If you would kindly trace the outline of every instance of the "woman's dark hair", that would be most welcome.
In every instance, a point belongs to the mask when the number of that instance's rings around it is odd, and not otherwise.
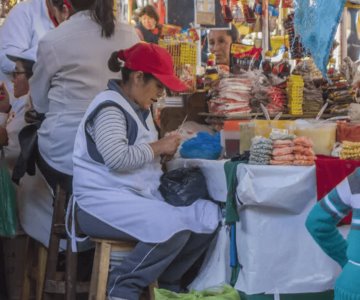
[[[113,72],[120,72],[121,70],[122,78],[122,82],[124,83],[128,82],[130,78],[130,74],[135,71],[123,66],[123,64],[118,58],[118,51],[114,51],[111,55],[108,61],[108,68]],[[144,72],[144,82],[146,83],[151,79],[155,79],[155,78],[152,74]]]
[[[50,0],[51,4],[60,10],[62,10],[63,4],[64,6],[64,1],[62,0]]]
[[[32,69],[35,62],[31,60],[24,59],[20,59],[19,57],[19,61],[21,62],[22,66],[24,69],[26,78],[29,79],[33,74],[33,73]]]
[[[230,38],[231,36],[232,42],[237,42],[239,41],[239,37],[240,37],[239,33],[236,27],[232,24],[231,25],[230,30],[227,30],[226,32],[228,36],[229,34]]]
[[[143,7],[139,13],[139,15],[140,19],[143,15],[146,15],[154,19],[155,19],[157,25],[159,21],[159,16],[157,12],[155,7],[151,5],[145,5],[147,6]]]
[[[113,0],[70,0],[72,6],[76,12],[78,11],[89,10],[94,20],[101,26],[102,30],[101,34],[107,38],[111,37],[114,33],[115,29],[115,16],[113,12]]]

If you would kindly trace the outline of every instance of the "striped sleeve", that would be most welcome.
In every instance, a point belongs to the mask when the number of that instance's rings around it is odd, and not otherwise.
[[[341,194],[347,199],[342,199],[338,191],[339,186],[346,185],[347,180],[345,180],[335,188],[319,202],[314,206],[306,220],[306,227],[314,239],[322,249],[326,253],[333,259],[338,262],[342,266],[344,266],[348,260],[346,252],[347,250],[347,242],[340,233],[337,228],[338,222],[351,210],[351,206],[347,205],[349,195]]]
[[[153,152],[149,144],[146,143],[133,145],[128,145],[126,118],[121,110],[112,106],[101,108],[101,110],[94,116],[93,122],[89,122],[86,129],[95,142],[97,149],[103,158],[106,166],[111,170],[122,171],[134,169],[142,167],[144,164],[152,161],[154,157]]]

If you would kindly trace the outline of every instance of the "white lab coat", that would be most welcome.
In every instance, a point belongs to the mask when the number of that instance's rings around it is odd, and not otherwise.
[[[122,107],[136,121],[138,130],[136,139],[134,144],[150,143],[157,140],[157,134],[151,114],[146,118],[146,128],[130,105],[118,92],[108,90],[99,94],[91,104],[80,125],[76,136],[74,152],[74,169],[73,190],[74,200],[82,210],[115,228],[141,241],[151,243],[157,243],[166,241],[178,232],[188,230],[198,233],[213,233],[219,224],[220,215],[218,206],[209,200],[199,199],[189,206],[185,207],[175,207],[165,202],[158,190],[162,173],[159,157],[137,169],[117,171],[112,171],[102,162],[98,162],[93,159],[91,154],[92,150],[85,131],[85,123],[89,115],[104,101],[110,101]]]
[[[50,231],[53,211],[53,201],[52,192],[39,170],[37,168],[35,177],[27,174],[20,180],[20,183],[16,190],[17,194],[18,214],[21,226],[27,234],[47,247],[49,242]],[[26,100],[28,96],[26,96],[21,99],[15,100],[12,106],[6,127],[8,133],[9,141],[8,146],[4,147],[5,155],[11,173],[20,152],[20,147],[18,139],[18,133],[26,124],[24,119],[24,115],[29,106]],[[66,241],[61,241],[60,249],[65,249],[66,245]]]
[[[101,28],[91,17],[89,11],[80,11],[73,15],[65,22],[61,23],[58,27],[47,34],[39,43],[37,59],[33,69],[34,73],[30,81],[30,91],[34,107],[39,112],[47,115],[38,132],[39,151],[46,162],[55,169],[68,175],[72,175],[72,155],[77,128],[90,102],[98,93],[106,88],[108,80],[115,75],[108,69],[107,62],[112,52],[120,49],[127,48],[135,44],[139,40],[133,28],[125,24],[117,24],[115,35],[110,38],[101,37]]]
[[[10,75],[15,67],[15,63],[10,60],[6,57],[6,54],[16,54],[33,48],[37,48],[38,42],[48,31],[54,28],[54,25],[49,16],[46,4],[46,0],[27,0],[16,5],[10,12],[2,26],[0,28],[0,81],[4,81],[10,94],[11,101],[15,100],[12,94],[13,88]]]

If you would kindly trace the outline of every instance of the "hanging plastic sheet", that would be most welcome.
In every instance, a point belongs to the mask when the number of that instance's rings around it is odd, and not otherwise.
[[[302,44],[311,54],[315,63],[325,78],[327,78],[326,69],[333,43],[333,41],[341,16],[346,0],[295,0],[295,21],[294,19],[295,32],[300,35]]]

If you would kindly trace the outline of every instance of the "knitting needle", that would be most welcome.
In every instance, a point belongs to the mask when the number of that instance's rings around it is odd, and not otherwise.
[[[186,122],[188,115],[188,113],[184,118],[182,122],[176,131],[177,134],[180,134],[181,131],[185,122]],[[171,160],[171,157],[167,155],[163,155],[165,156],[162,156],[160,161],[161,163],[162,164],[169,160],[169,157]]]

